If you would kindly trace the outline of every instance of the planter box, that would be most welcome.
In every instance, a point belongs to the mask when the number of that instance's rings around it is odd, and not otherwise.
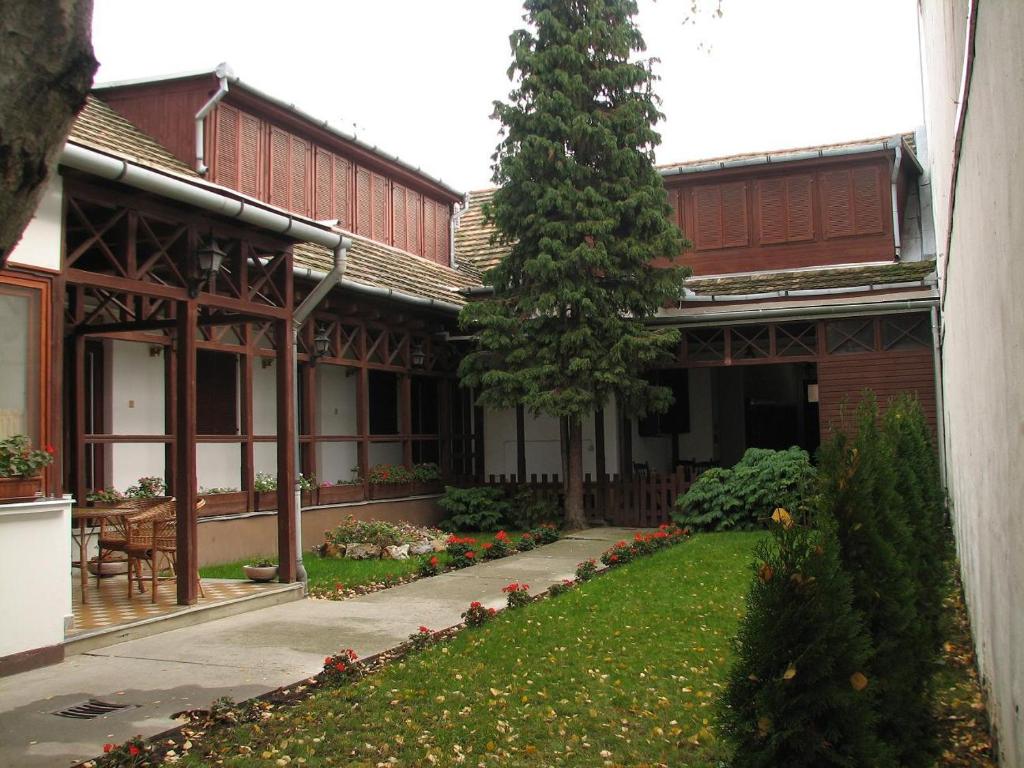
[[[440,493],[443,491],[443,483],[439,481],[432,481],[427,483],[418,482],[395,484],[369,484],[369,499],[384,499]]]
[[[357,484],[342,484],[324,487],[319,488],[317,504],[322,505],[363,501],[365,497],[363,485],[359,483]]]
[[[42,479],[40,475],[32,478],[17,477],[11,478],[0,478],[0,503],[30,501],[42,496]]]
[[[200,516],[205,517],[209,516],[235,514],[246,512],[247,496],[245,492],[226,493],[203,495],[199,497],[205,500],[206,504],[200,511]]]
[[[277,509],[277,491],[272,491],[256,492],[254,496],[255,511],[272,511]]]

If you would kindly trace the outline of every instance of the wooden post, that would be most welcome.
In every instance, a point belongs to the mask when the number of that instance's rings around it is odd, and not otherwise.
[[[359,369],[357,384],[356,401],[357,432],[359,436],[358,449],[358,457],[359,475],[363,483],[364,496],[368,497],[369,491],[368,485],[369,463],[369,370],[364,366]]]
[[[274,327],[277,351],[277,428],[276,432],[277,466],[277,524],[278,536],[279,580],[284,583],[294,582],[296,578],[296,557],[295,456],[294,439],[297,426],[293,404],[294,390],[294,350],[292,344],[290,320],[275,320]]]
[[[165,422],[165,434],[171,436],[171,441],[165,444],[165,479],[168,489],[175,489],[177,481],[177,443],[175,437],[177,433],[177,404],[178,400],[177,383],[177,355],[174,347],[164,347]]]
[[[180,606],[196,604],[198,598],[196,581],[198,568],[196,499],[196,331],[198,316],[198,305],[193,301],[178,301],[176,309],[176,399],[177,403],[176,444],[176,475],[174,481],[174,494],[176,499],[177,573],[177,601]]]
[[[302,401],[300,434],[311,437],[317,435],[317,384],[316,366],[307,363],[301,369]],[[308,441],[302,444],[301,466],[303,474],[307,477],[317,477],[317,445],[315,441]]]
[[[524,484],[526,480],[526,463],[525,440],[525,410],[523,404],[516,405],[516,444],[517,466],[517,479],[519,484]]]
[[[253,332],[251,323],[245,323],[244,328],[244,353],[241,357],[240,368],[241,431],[245,439],[241,446],[241,477],[242,489],[246,495],[245,508],[247,512],[255,512],[255,448],[253,439],[254,425],[254,365],[259,358],[254,354]]]
[[[402,435],[402,448],[403,464],[407,467],[411,467],[413,463],[412,441],[409,437],[412,433],[412,378],[410,373],[399,374],[399,413],[400,431]]]

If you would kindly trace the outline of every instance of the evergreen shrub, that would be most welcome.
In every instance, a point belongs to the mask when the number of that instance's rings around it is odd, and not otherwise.
[[[509,504],[502,490],[498,488],[488,487],[459,488],[448,486],[437,504],[446,512],[445,517],[439,525],[443,529],[449,531],[495,531],[501,528],[509,513]]]

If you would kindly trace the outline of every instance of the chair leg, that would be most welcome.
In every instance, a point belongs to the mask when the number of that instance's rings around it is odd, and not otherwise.
[[[158,576],[158,562],[160,554],[159,550],[154,548],[150,562],[151,562],[151,599],[152,603],[157,603]]]
[[[205,593],[202,584],[200,574],[197,568],[196,575],[196,579],[199,591],[201,597],[205,598]]]

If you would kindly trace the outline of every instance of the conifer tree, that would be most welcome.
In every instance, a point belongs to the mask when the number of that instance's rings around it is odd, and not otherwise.
[[[856,413],[855,434],[851,437],[840,431],[820,451],[819,473],[823,481],[822,501],[825,511],[835,519],[843,566],[852,580],[855,607],[863,615],[874,649],[868,673],[876,684],[879,737],[893,752],[901,766],[929,765],[927,726],[929,714],[920,660],[928,644],[919,622],[917,586],[914,576],[911,533],[896,481],[897,457],[878,427],[879,416],[875,396],[867,391]]]
[[[484,213],[495,226],[497,240],[510,246],[509,255],[483,278],[494,290],[493,299],[472,303],[463,311],[462,324],[478,333],[478,348],[464,359],[459,370],[464,384],[480,389],[480,403],[499,408],[522,404],[531,412],[567,420],[567,526],[583,527],[582,420],[615,397],[634,413],[665,410],[672,400],[668,388],[651,386],[641,374],[679,340],[675,330],[653,328],[643,323],[667,301],[678,297],[684,272],[679,268],[654,268],[654,259],[678,256],[684,244],[680,232],[668,219],[670,211],[662,181],[653,164],[653,151],[661,139],[653,127],[660,118],[651,61],[637,57],[646,47],[634,21],[636,2],[628,0],[526,0],[526,27],[511,34],[513,61],[509,74],[514,86],[507,102],[495,102],[495,114],[502,124],[502,138],[494,156],[494,182],[500,186]]]
[[[870,641],[859,614],[854,610],[851,581],[840,565],[838,544],[832,523],[825,517],[813,528],[793,524],[791,517],[778,509],[770,526],[772,537],[758,544],[745,614],[737,638],[737,660],[730,672],[720,720],[725,736],[734,747],[733,768],[823,768],[833,766],[885,768],[894,764],[875,734],[874,681],[869,677]]]

